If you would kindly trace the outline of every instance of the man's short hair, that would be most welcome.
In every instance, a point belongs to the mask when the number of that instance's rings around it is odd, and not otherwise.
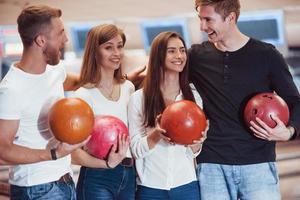
[[[222,16],[224,20],[231,12],[234,12],[236,15],[236,22],[240,14],[240,1],[238,0],[195,0],[195,8],[197,11],[199,7],[204,6],[212,6],[214,7],[216,12]]]
[[[62,14],[61,10],[56,8],[51,7],[46,5],[33,5],[27,7],[23,9],[18,17],[17,21],[18,27],[18,31],[22,40],[24,47],[27,47],[31,45],[36,37],[43,31],[48,28],[51,24],[51,19],[56,17],[60,17]]]

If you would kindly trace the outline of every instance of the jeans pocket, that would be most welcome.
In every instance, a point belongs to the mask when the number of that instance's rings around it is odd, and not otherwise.
[[[269,162],[268,165],[269,163],[269,167],[272,174],[274,178],[276,184],[278,184],[279,180],[279,179],[276,163],[274,162]]]
[[[198,165],[197,163],[196,170],[197,177],[199,177],[201,170],[201,168],[203,164],[201,163],[199,163]]]
[[[52,183],[47,183],[34,186],[31,186],[29,191],[30,191],[29,193],[32,199],[51,199],[51,198],[55,192],[56,191],[56,187],[54,182],[50,182]]]

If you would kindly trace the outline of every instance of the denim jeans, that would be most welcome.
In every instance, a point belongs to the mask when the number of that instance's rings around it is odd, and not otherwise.
[[[270,163],[265,163],[245,165],[227,165],[204,163],[197,165],[197,173],[199,181],[201,198],[199,199],[206,200],[238,200],[236,199],[245,200],[280,200],[281,198],[279,187],[279,180],[276,166],[274,162],[268,162]]]
[[[76,200],[75,187],[73,180],[67,183],[63,182],[56,181],[54,182],[53,182],[26,187],[11,185],[10,192],[10,196],[11,200]]]
[[[86,167],[81,167],[78,181],[76,190],[77,194],[77,200],[95,200],[99,199],[104,200],[134,200],[135,198],[136,183],[135,180],[135,171],[134,167],[127,167],[119,165],[113,169],[90,168]]]
[[[136,199],[139,200],[199,200],[199,188],[198,183],[199,182],[196,181],[177,187],[170,190],[166,190],[151,188],[139,185],[137,190]]]

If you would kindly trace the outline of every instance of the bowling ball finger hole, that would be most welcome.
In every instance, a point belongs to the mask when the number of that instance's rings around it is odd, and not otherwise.
[[[265,98],[273,99],[273,97],[266,94],[266,95],[261,96]]]
[[[254,115],[257,115],[258,111],[257,109],[253,109],[252,112]]]

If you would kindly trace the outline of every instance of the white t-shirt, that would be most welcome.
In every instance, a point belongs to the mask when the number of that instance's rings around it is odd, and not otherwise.
[[[0,84],[0,119],[9,120],[19,120],[19,127],[15,136],[13,143],[22,146],[34,149],[50,149],[56,146],[58,142],[49,131],[48,122],[48,111],[56,100],[64,97],[63,83],[66,77],[65,69],[61,66],[47,66],[45,72],[41,74],[29,74],[12,65],[9,71]],[[63,175],[66,173],[71,172],[71,160],[69,155],[65,157],[54,161],[46,161],[30,164],[23,164],[11,166],[9,176],[9,180],[10,184],[21,186],[29,186],[56,181]]]
[[[120,85],[120,96],[118,100],[116,101],[112,101],[108,99],[96,88],[91,88],[89,89],[82,87],[77,90],[74,95],[86,101],[91,107],[94,112],[95,116],[102,115],[109,115],[114,116],[120,119],[128,126],[127,113],[127,106],[131,95],[134,91],[134,86],[131,82],[126,80],[125,82]],[[129,150],[128,149],[127,155],[126,156],[131,158],[131,154]]]
[[[133,156],[136,160],[136,168],[138,176],[137,180],[137,184],[152,188],[168,190],[191,182],[196,180],[196,174],[195,170],[194,159],[200,152],[194,154],[190,148],[183,145],[171,145],[163,140],[159,141],[154,148],[150,150],[147,141],[147,133],[151,128],[146,128],[143,124],[144,117],[143,100],[143,91],[141,88],[131,96],[128,106],[128,112],[129,130],[131,143],[130,143]],[[202,99],[194,87],[191,88],[197,104],[202,108]],[[176,98],[176,101],[184,99],[181,92]]]

